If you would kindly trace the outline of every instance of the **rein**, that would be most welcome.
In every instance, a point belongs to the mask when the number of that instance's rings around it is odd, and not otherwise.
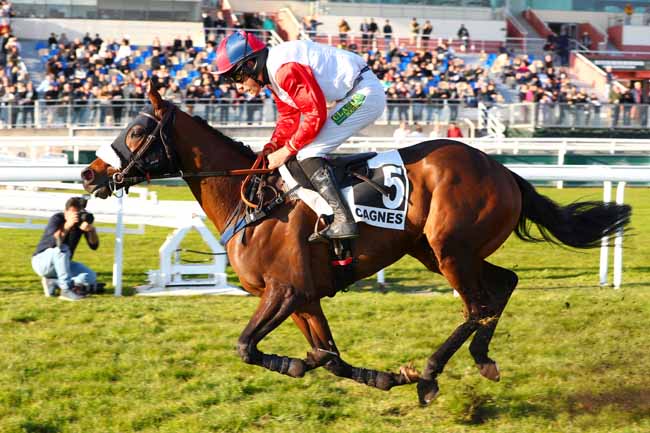
[[[115,181],[116,185],[129,184],[136,184],[142,182],[148,182],[152,180],[176,178],[210,177],[246,176],[261,174],[267,174],[272,172],[272,170],[265,168],[261,169],[243,169],[221,170],[212,171],[190,172],[185,172],[179,169],[177,172],[157,175],[122,177],[119,183]],[[115,174],[119,174],[119,172],[114,174],[115,178]]]
[[[142,176],[126,176],[141,159],[158,137],[160,138],[168,160],[173,167],[177,167],[176,159],[170,146],[162,132],[165,125],[172,119],[174,119],[177,108],[174,104],[169,104],[171,108],[165,112],[164,116],[160,120],[148,113],[144,112],[138,113],[156,122],[156,127],[148,135],[146,140],[143,145],[138,148],[130,159],[125,168],[114,173],[109,184],[110,189],[112,183],[113,190],[120,186],[126,187],[140,183],[158,179],[205,177],[214,177],[247,176],[242,185],[241,192],[242,198],[247,205],[253,207],[258,206],[246,200],[244,192],[253,175],[269,174],[274,170],[268,169],[265,157],[261,153],[257,158],[251,169],[235,169],[208,171],[190,172],[185,172],[181,169],[173,170],[168,173],[152,175],[148,173]]]

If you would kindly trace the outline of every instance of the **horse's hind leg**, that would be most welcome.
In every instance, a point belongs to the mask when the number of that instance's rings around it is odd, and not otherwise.
[[[407,367],[403,367],[400,374],[356,367],[350,365],[341,359],[326,318],[319,303],[314,303],[297,311],[291,316],[312,346],[312,351],[308,353],[305,361],[310,369],[323,366],[329,371],[337,376],[352,379],[360,383],[383,390],[388,390],[395,386],[403,385],[417,381],[417,372]]]
[[[494,265],[484,261],[482,266],[481,285],[488,292],[490,299],[490,304],[488,308],[491,312],[489,317],[479,321],[479,326],[473,338],[469,348],[470,352],[483,376],[491,380],[496,381],[500,380],[500,374],[496,362],[488,357],[489,344],[493,336],[500,317],[509,299],[517,284],[518,280],[517,275],[511,271]]]
[[[429,404],[438,392],[437,378],[451,357],[479,326],[479,321],[485,314],[486,297],[481,288],[480,279],[482,260],[468,252],[472,250],[466,247],[457,241],[443,241],[438,243],[432,241],[432,248],[436,255],[438,267],[450,284],[460,295],[465,303],[466,313],[466,321],[460,325],[453,332],[428,360],[424,371],[418,383],[418,394],[421,404]]]

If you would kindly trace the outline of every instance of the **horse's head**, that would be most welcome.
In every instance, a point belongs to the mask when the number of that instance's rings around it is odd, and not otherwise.
[[[170,174],[176,169],[176,158],[172,142],[172,131],[176,107],[172,104],[164,101],[159,94],[154,85],[150,82],[148,94],[151,105],[147,106],[136,118],[123,129],[114,141],[110,144],[103,145],[97,152],[97,158],[81,172],[84,188],[90,193],[94,193],[97,197],[106,198],[114,191],[142,182],[152,176]]]

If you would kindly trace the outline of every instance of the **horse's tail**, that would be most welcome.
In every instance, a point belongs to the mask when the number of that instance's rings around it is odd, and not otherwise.
[[[623,228],[630,222],[631,206],[624,204],[622,205],[597,201],[574,202],[566,206],[560,206],[552,200],[538,193],[530,183],[515,173],[511,172],[519,187],[522,197],[522,210],[514,233],[522,240],[532,242],[548,241],[557,244],[563,244],[577,248],[592,248],[600,245],[602,237],[613,234],[618,230]],[[531,233],[532,222],[536,225],[540,232],[541,238]]]

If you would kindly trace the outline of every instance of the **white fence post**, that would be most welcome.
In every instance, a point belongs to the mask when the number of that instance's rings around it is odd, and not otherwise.
[[[601,241],[600,262],[600,286],[606,286],[608,281],[608,265],[609,243],[609,236],[604,236]],[[603,196],[603,201],[606,203],[611,202],[612,182],[610,181],[606,181],[602,184],[604,185]]]
[[[118,197],[118,205],[116,222],[115,241],[115,246],[113,270],[112,283],[114,287],[114,296],[122,296],[123,251],[123,238],[124,234],[123,213],[123,197],[124,193]]]
[[[615,289],[619,289],[622,282],[622,269],[623,253],[622,249],[623,237],[623,229],[619,229],[616,234],[614,249],[614,260],[613,281]],[[625,182],[618,182],[616,194],[616,200],[617,204],[622,205],[624,201],[624,194]]]

